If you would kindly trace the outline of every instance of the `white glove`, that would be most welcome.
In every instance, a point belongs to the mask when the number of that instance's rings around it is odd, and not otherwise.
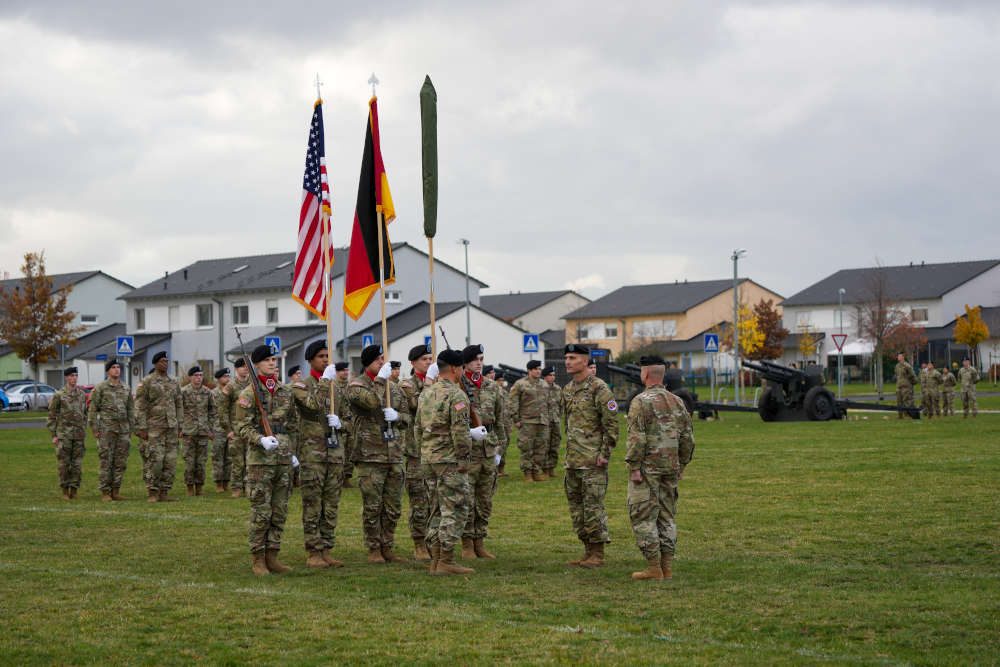
[[[339,417],[335,414],[327,414],[327,421],[329,426],[334,429],[342,429],[342,423]]]
[[[478,442],[486,439],[488,435],[487,429],[483,425],[478,427],[472,428],[470,430],[470,435],[472,439]]]
[[[399,417],[398,412],[391,408],[384,408],[383,412],[385,420],[389,422],[393,422],[397,421]]]
[[[385,362],[378,372],[377,377],[387,380],[390,376],[392,372],[391,364]]]
[[[279,442],[277,438],[273,436],[264,436],[259,439],[260,444],[266,451],[270,451],[277,448],[279,446]]]
[[[300,464],[300,463],[296,456],[292,454],[292,467],[294,468],[298,468]]]
[[[437,364],[433,362],[428,368],[426,374],[426,378],[432,380],[436,379],[439,375],[439,369]]]
[[[495,465],[499,466],[502,459],[502,458],[501,454],[495,454],[494,459]]]
[[[336,369],[335,365],[331,364],[324,369],[322,376],[323,379],[332,380],[336,379]]]

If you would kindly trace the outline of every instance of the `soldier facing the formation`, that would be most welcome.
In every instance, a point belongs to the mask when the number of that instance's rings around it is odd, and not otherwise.
[[[224,391],[230,380],[230,372],[227,367],[215,372],[216,387],[210,391],[215,411],[215,419],[213,425],[212,455],[213,475],[217,493],[222,493],[228,490],[232,462],[229,453],[229,428],[222,424],[228,424],[228,415],[224,418],[223,414],[227,408],[225,401],[226,395]]]
[[[954,416],[954,399],[955,389],[957,382],[956,378],[946,364],[942,370],[941,374],[942,378],[941,391],[941,416]]]
[[[980,380],[980,376],[976,368],[972,367],[969,358],[963,358],[963,367],[959,370],[958,377],[963,407],[963,418],[968,418],[969,412],[971,407],[973,419],[977,416],[978,412],[976,396],[976,383]]]
[[[119,493],[122,483],[130,448],[130,436],[135,424],[133,397],[128,387],[120,381],[121,367],[117,359],[110,359],[105,364],[106,380],[96,386],[91,393],[88,417],[88,426],[98,444],[99,466],[99,485],[104,501],[123,500]]]
[[[67,500],[76,498],[81,481],[81,470],[85,450],[87,398],[85,392],[77,386],[78,378],[78,370],[75,366],[64,369],[65,386],[54,394],[48,406],[48,416],[46,425],[51,434],[58,463],[59,480],[63,498]]]
[[[169,363],[166,352],[160,351],[153,356],[154,371],[145,377],[139,384],[136,391],[136,429],[141,440],[140,453],[143,458],[143,476],[148,495],[147,502],[172,502],[177,500],[168,496],[174,480],[178,450],[179,429],[183,408],[180,388],[177,382],[167,374]]]
[[[518,430],[518,447],[520,451],[520,467],[526,482],[542,482],[548,479],[544,472],[546,451],[548,446],[548,394],[546,385],[541,379],[541,361],[531,360],[526,365],[527,375],[514,383],[508,398],[511,417]]]
[[[422,561],[430,560],[430,554],[426,542],[426,534],[430,508],[426,486],[420,460],[420,442],[419,435],[413,427],[402,430],[403,448],[405,460],[404,476],[405,486],[410,508],[408,520],[411,537],[414,544],[414,559]],[[412,375],[402,380],[399,385],[406,401],[411,415],[416,415],[419,398],[424,390],[434,381],[427,375],[432,362],[431,347],[423,344],[412,347],[408,354],[408,359],[412,366]]]
[[[185,465],[184,476],[188,496],[201,495],[206,473],[205,469],[209,451],[212,441],[214,426],[217,422],[215,403],[210,390],[204,386],[203,372],[200,366],[195,365],[189,369],[188,374],[190,381],[181,391],[183,414],[180,431],[183,444],[183,457]]]
[[[931,419],[938,414],[939,400],[939,387],[942,381],[941,375],[934,367],[933,362],[928,362],[921,381],[921,388],[922,406],[928,419]]]
[[[544,472],[547,477],[552,478],[556,476],[555,469],[558,464],[559,452],[562,436],[560,427],[562,419],[562,389],[555,381],[555,368],[551,366],[543,370],[542,377],[546,384],[548,399],[547,405],[548,423],[547,443],[544,460]]]
[[[906,408],[913,406],[913,385],[917,382],[917,378],[912,366],[905,360],[905,356],[903,352],[897,353],[897,364],[895,369],[896,385],[896,397],[899,419],[902,419]]]
[[[246,364],[245,360],[241,357],[234,362],[236,376],[224,389],[225,397],[222,402],[225,409],[219,412],[220,423],[227,432],[231,465],[230,486],[233,498],[243,497],[246,478],[247,443],[241,440],[236,429],[235,418],[238,399],[242,392],[250,385],[251,379],[250,375],[251,370]]]

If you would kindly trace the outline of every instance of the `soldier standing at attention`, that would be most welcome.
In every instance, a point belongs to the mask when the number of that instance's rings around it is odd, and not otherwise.
[[[954,395],[957,382],[956,378],[946,364],[942,369],[941,398],[941,416],[954,416]]]
[[[179,428],[183,410],[180,388],[176,381],[167,374],[169,363],[166,352],[160,351],[153,356],[154,371],[145,377],[139,384],[136,391],[136,426],[139,437],[146,443],[140,445],[140,451],[143,455],[143,476],[148,494],[147,502],[172,502],[178,500],[169,498],[168,494],[173,485],[178,451]]]
[[[430,575],[471,574],[475,570],[455,564],[453,552],[467,522],[472,501],[468,476],[473,438],[480,441],[486,438],[485,429],[470,429],[469,398],[461,389],[459,384],[462,373],[462,354],[455,350],[446,349],[439,353],[437,360],[438,380],[421,394],[414,426],[421,439],[421,459],[431,504],[431,511],[427,534],[427,540],[431,553]]]
[[[509,405],[509,389],[506,380],[503,376],[497,376],[495,368],[491,365],[486,365],[484,369],[483,375],[488,378],[496,382],[504,402],[504,411],[503,424],[505,436],[501,443],[499,452],[500,458],[497,470],[497,478],[510,476],[505,472],[506,454],[509,445],[513,430],[513,422],[510,414]]]
[[[204,386],[203,372],[200,366],[195,365],[188,370],[189,383],[181,389],[183,416],[181,424],[181,435],[183,442],[183,456],[185,465],[184,476],[188,496],[201,495],[205,479],[205,466],[212,440],[214,426],[217,422],[215,404],[210,390]]]
[[[510,392],[509,401],[510,412],[514,424],[518,429],[518,446],[521,455],[520,466],[526,482],[542,482],[548,479],[544,472],[546,451],[548,444],[548,419],[547,408],[548,398],[547,387],[541,379],[541,361],[531,360],[526,364],[527,376],[515,382]]]
[[[393,360],[389,362],[390,366],[391,372],[389,380],[395,384],[400,383],[401,363],[402,362]]]
[[[132,396],[130,390],[120,381],[121,367],[117,359],[110,359],[105,363],[106,380],[95,387],[91,394],[88,418],[88,425],[98,445],[99,465],[99,486],[102,493],[102,501],[125,500],[119,493],[122,483],[130,448],[130,435],[134,428],[135,421]]]
[[[923,404],[928,414],[929,419],[938,414],[939,402],[939,387],[942,381],[941,374],[934,367],[933,362],[928,362],[927,366],[925,379],[921,388]]]
[[[961,384],[961,395],[963,406],[963,418],[968,418],[970,408],[970,404],[973,418],[977,416],[978,412],[976,396],[976,383],[981,379],[977,369],[971,366],[969,358],[963,358],[963,365],[958,374],[958,378]]]
[[[408,518],[411,535],[414,545],[414,560],[426,561],[431,558],[426,544],[426,535],[429,512],[429,501],[420,459],[420,439],[414,428],[408,428],[403,431],[403,447],[405,459],[404,475],[406,492],[408,496],[410,509]],[[408,359],[412,366],[412,375],[402,380],[399,385],[407,403],[410,414],[415,417],[419,398],[426,387],[430,386],[434,378],[427,375],[433,359],[428,345],[417,345],[408,352]]]
[[[901,350],[897,355],[897,364],[895,369],[896,385],[896,396],[899,419],[902,419],[904,414],[904,408],[913,407],[913,385],[917,382],[917,378],[912,367],[905,359],[905,354]]]
[[[504,424],[504,398],[498,385],[493,381],[481,375],[484,347],[479,344],[467,346],[463,351],[464,372],[460,378],[460,385],[480,421],[481,426],[471,430],[486,434],[485,440],[474,439],[471,445],[468,475],[472,502],[467,522],[462,535],[462,558],[496,558],[485,549],[484,541],[488,534],[488,527],[497,480],[496,472],[500,457],[499,452],[506,435]]]
[[[610,389],[604,381],[589,374],[587,366],[590,355],[589,347],[579,344],[570,344],[565,347],[566,370],[573,380],[563,388],[564,425],[566,434],[565,477],[564,485],[574,530],[585,547],[585,556],[566,564],[591,569],[604,565],[604,545],[609,542],[604,502],[608,481],[608,464],[619,433],[617,406]]]
[[[251,370],[246,364],[245,359],[241,357],[234,362],[236,376],[224,390],[225,398],[223,402],[225,406],[225,411],[220,411],[220,421],[225,415],[225,426],[229,443],[229,451],[231,464],[230,487],[232,491],[231,498],[244,497],[245,492],[247,444],[239,438],[235,423],[235,418],[237,402],[243,390],[247,388],[251,381],[250,374]]]
[[[403,485],[403,452],[402,431],[409,426],[408,412],[402,392],[395,384],[390,382],[391,367],[383,358],[381,345],[371,345],[362,350],[361,359],[365,371],[349,383],[347,394],[354,420],[354,457],[363,504],[362,523],[365,542],[369,551],[367,563],[406,562],[405,558],[393,553],[395,527],[400,516]],[[390,405],[385,405],[387,381],[390,388]],[[390,424],[393,432],[390,440],[389,430]]]
[[[290,424],[287,430],[291,443],[292,453],[301,460],[300,448],[301,430],[301,413],[296,411],[296,423]],[[295,382],[301,382],[303,376],[299,365],[294,365],[288,369],[287,373],[288,379],[287,383],[291,385]],[[292,472],[293,488],[300,488],[300,468],[295,467]]]
[[[287,370],[288,380],[288,384],[290,384],[297,381],[301,381],[303,378],[302,371],[299,365],[293,365]]]
[[[330,551],[334,546],[343,477],[344,446],[340,433],[341,421],[331,408],[330,397],[331,383],[335,377],[335,367],[329,365],[329,354],[325,340],[313,341],[306,349],[304,357],[309,364],[309,374],[305,380],[293,381],[290,386],[300,418],[299,457],[300,462],[299,471],[302,493],[302,519],[305,547],[308,554],[306,565],[313,568],[341,567],[344,563],[331,557]],[[345,397],[340,393],[336,398],[338,409]]]
[[[259,345],[252,351],[251,358],[260,382],[260,406],[258,406],[254,386],[248,386],[242,390],[236,402],[234,426],[242,442],[250,443],[247,449],[247,477],[251,509],[249,523],[249,547],[253,557],[252,572],[257,575],[288,572],[292,569],[278,560],[284,526],[287,516],[287,503],[291,488],[291,470],[300,464],[292,453],[286,430],[289,423],[296,418],[296,410],[291,389],[280,382],[276,373],[277,359],[269,346]],[[263,425],[261,406],[274,435],[267,436]]]
[[[85,448],[87,417],[87,399],[85,391],[77,387],[78,370],[75,366],[64,369],[65,386],[55,393],[48,406],[47,428],[51,433],[58,463],[58,471],[63,500],[75,499],[81,480],[81,471]]]
[[[632,400],[628,415],[626,463],[630,473],[627,500],[629,516],[638,547],[647,560],[647,569],[631,574],[634,580],[672,578],[672,558],[676,544],[676,515],[677,485],[687,464],[691,461],[695,447],[691,419],[683,402],[662,385],[666,365],[659,356],[640,358],[641,379],[646,389]]]
[[[335,382],[337,394],[345,398],[338,407],[338,415],[342,424],[341,433],[342,444],[345,458],[343,467],[344,473],[342,488],[354,488],[349,479],[353,476],[353,417],[348,399],[346,400],[348,385],[351,379],[348,361],[340,361],[335,364],[336,377]]]
[[[549,422],[547,445],[545,455],[544,472],[550,479],[556,476],[555,469],[558,464],[559,451],[561,442],[562,398],[561,388],[555,382],[555,368],[551,366],[543,370],[542,377],[546,384],[548,400],[547,405],[547,411]]]
[[[230,372],[227,367],[215,372],[216,387],[210,391],[215,411],[215,419],[213,423],[212,459],[213,467],[213,480],[216,485],[216,493],[224,493],[227,489],[231,472],[231,459],[229,455],[228,439],[227,435],[230,429],[222,424],[228,424],[228,415],[224,401],[226,396],[224,390],[230,379]]]
[[[597,365],[595,359],[591,358],[587,366],[587,370],[589,375],[593,376],[597,376]]]

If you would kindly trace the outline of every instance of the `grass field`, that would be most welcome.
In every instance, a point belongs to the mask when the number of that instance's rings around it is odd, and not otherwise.
[[[467,577],[431,577],[418,565],[366,565],[360,537],[360,504],[357,489],[345,490],[335,555],[348,563],[339,571],[306,571],[302,542],[300,495],[292,500],[282,556],[296,571],[259,579],[250,573],[246,542],[247,501],[210,495],[167,505],[142,503],[139,457],[134,447],[123,491],[129,502],[101,503],[96,486],[96,448],[89,442],[80,500],[60,500],[52,448],[43,430],[0,430],[0,464],[5,488],[0,498],[0,663],[329,663],[335,661],[445,663],[539,662],[816,663],[997,663],[1000,652],[1000,415],[982,415],[976,420],[901,421],[873,416],[860,422],[764,424],[752,414],[696,423],[697,451],[680,489],[678,553],[671,582],[632,582],[628,574],[644,564],[632,540],[625,509],[624,447],[615,451],[608,500],[611,537],[607,567],[590,572],[562,564],[581,551],[570,527],[561,481],[527,485],[514,476],[500,481],[489,545],[499,560],[472,563],[478,573]],[[398,528],[398,544],[410,547],[405,520]]]

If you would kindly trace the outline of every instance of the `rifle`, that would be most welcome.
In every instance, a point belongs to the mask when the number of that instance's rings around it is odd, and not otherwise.
[[[246,351],[238,328],[234,327],[244,360],[250,370],[251,384],[255,398],[256,404],[260,412],[260,417],[261,427],[266,436],[273,437],[274,434],[268,419],[262,400],[262,389],[260,386],[260,382],[250,358]]]
[[[470,421],[473,427],[477,428],[483,425],[479,417],[474,408],[472,398],[466,390],[460,380],[458,383],[459,388],[464,392],[469,399]],[[443,326],[439,326],[441,333],[446,345],[446,348],[450,348],[450,344],[447,339]]]

